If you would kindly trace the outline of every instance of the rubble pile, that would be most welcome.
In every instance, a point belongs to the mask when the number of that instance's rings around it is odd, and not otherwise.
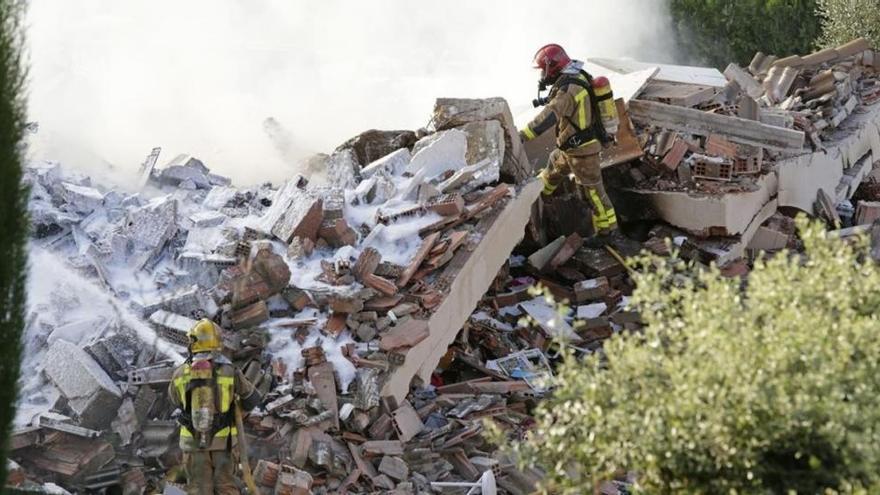
[[[622,213],[623,217],[661,220],[666,224],[650,230],[648,243],[659,246],[664,238],[671,238],[692,258],[742,271],[743,260],[762,250],[779,250],[795,241],[792,229],[780,229],[779,218],[802,212],[824,218],[833,229],[870,224],[876,193],[876,169],[880,168],[880,108],[877,96],[880,66],[874,50],[863,38],[805,56],[778,58],[758,53],[747,69],[731,63],[723,73],[708,69],[663,65],[634,92],[626,107],[645,155],[617,168],[620,189],[627,194],[615,200],[625,209],[635,204],[647,208]],[[599,61],[620,70],[624,65]]]
[[[583,242],[590,233],[570,184],[539,200],[541,184],[532,178],[549,151],[523,146],[505,100],[438,99],[427,131],[367,131],[343,143],[331,154],[311,157],[302,172],[279,186],[236,187],[195,158],[181,155],[159,167],[160,148],[153,149],[142,166],[133,192],[123,193],[47,162],[28,168],[33,241],[31,299],[23,392],[13,440],[12,486],[85,492],[120,486],[127,493],[177,492],[181,478],[175,412],[165,393],[173,371],[186,355],[187,331],[202,317],[223,326],[225,353],[263,394],[264,403],[244,419],[255,479],[266,493],[458,493],[482,483],[484,493],[530,494],[542,473],[519,470],[481,437],[483,420],[490,417],[516,438],[531,428],[533,407],[547,392],[557,357],[553,337],[565,337],[580,355],[601,352],[603,342],[617,333],[640,330],[642,319],[627,303],[633,287],[624,259],[645,250],[665,256],[674,244],[687,259],[720,265],[725,276],[744,277],[756,252],[799,247],[791,212],[803,211],[825,218],[842,237],[880,218],[880,114],[877,57],[862,39],[835,49],[779,60],[759,54],[747,70],[731,64],[726,71],[672,66],[646,69],[615,61],[611,80],[634,83],[617,103],[621,117],[616,146],[603,150],[601,164],[626,180],[608,187],[625,230],[646,218],[631,213],[633,205],[650,212],[650,227],[605,249],[588,249]],[[603,493],[618,493],[626,478],[602,486]]]
[[[834,141],[836,131],[858,108],[880,101],[880,62],[866,40],[859,39],[835,49],[829,48],[806,56],[776,57],[758,52],[747,69],[731,63],[723,73],[729,82],[724,88],[662,81],[650,81],[630,107],[631,118],[645,131],[641,133],[646,154],[642,166],[630,169],[632,178],[640,189],[721,193],[757,190],[756,179],[770,172],[777,161],[786,157],[803,153],[803,137],[785,130],[800,131],[807,137],[810,148],[815,151],[825,151],[824,141]]]
[[[266,397],[265,405],[247,418],[260,467],[274,469],[281,493],[308,479],[315,494],[338,490],[343,483],[356,492],[371,489],[412,491],[413,482],[426,489],[431,481],[471,481],[499,466],[477,435],[487,411],[509,414],[516,425],[524,422],[525,398],[507,400],[510,393],[531,390],[525,381],[505,377],[504,382],[410,391],[410,383],[428,385],[448,347],[519,240],[540,187],[534,180],[518,186],[499,179],[519,175],[528,162],[504,100],[438,100],[433,132],[368,131],[309,164],[322,172],[310,178],[298,175],[276,189],[268,184],[240,190],[193,157],[179,156],[158,168],[159,148],[154,149],[142,166],[138,192],[122,193],[65,170],[58,163],[38,163],[27,169],[35,250],[83,280],[46,289],[52,307],[34,306],[29,322],[29,360],[39,372],[27,377],[13,453],[20,479],[52,481],[72,489],[87,490],[131,482],[141,490],[159,487],[166,470],[179,463],[174,414],[164,393],[174,368],[186,353],[186,333],[199,318],[212,318],[227,330],[224,343],[230,357]],[[79,285],[114,302],[106,313],[83,316],[90,299]]]

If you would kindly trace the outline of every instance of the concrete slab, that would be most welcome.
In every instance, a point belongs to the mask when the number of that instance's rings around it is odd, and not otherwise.
[[[845,170],[858,163],[869,153],[874,157],[880,157],[880,105],[866,107],[867,112],[862,114],[853,114],[843,127],[835,135],[833,139],[824,143],[826,150],[787,158],[777,162],[776,170],[779,177],[779,206],[794,207],[811,213],[819,190],[836,191],[844,176]]]
[[[467,139],[466,133],[456,129],[451,129],[428,136],[417,142],[413,150],[413,156],[405,171],[415,175],[421,173],[425,179],[431,179],[445,172],[459,169],[466,165]]]
[[[658,71],[653,79],[664,81],[710,86],[722,88],[727,84],[727,80],[721,72],[713,68],[698,67],[640,62],[631,60],[604,58],[590,58],[586,61],[622,74],[628,74],[657,67]]]
[[[472,251],[460,250],[456,256],[461,256],[464,260],[459,266],[454,259],[447,270],[457,270],[442,303],[437,307],[429,321],[429,336],[407,352],[404,362],[389,377],[382,390],[382,396],[392,396],[400,402],[406,398],[412,378],[417,375],[424,383],[428,383],[432,373],[480,299],[485,293],[514,246],[520,241],[524,234],[524,228],[530,217],[531,207],[538,197],[542,187],[539,180],[532,180],[519,189],[515,198],[511,199],[499,212],[484,219],[483,223],[489,223],[481,242]]]
[[[69,407],[79,416],[79,425],[87,428],[100,429],[107,427],[115,417],[122,400],[122,392],[97,362],[82,349],[66,340],[56,340],[46,353],[44,372],[68,401]]]
[[[732,193],[718,196],[680,192],[658,191],[633,191],[648,200],[661,218],[672,225],[699,236],[708,236],[712,235],[729,236],[743,233],[757,213],[776,195],[779,187],[775,173],[770,173],[757,179],[758,190],[752,192]]]

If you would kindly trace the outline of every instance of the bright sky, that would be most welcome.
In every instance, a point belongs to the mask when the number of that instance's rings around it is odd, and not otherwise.
[[[536,75],[530,68],[533,52],[544,43],[559,42],[576,58],[600,56],[662,61],[674,60],[668,22],[659,0],[560,0],[550,3],[503,0],[383,1],[195,0],[35,0],[29,11],[29,40],[31,65],[30,114],[41,126],[32,148],[32,157],[53,159],[92,171],[110,162],[124,173],[132,173],[154,145],[164,147],[160,165],[182,152],[201,157],[210,168],[243,184],[282,179],[292,175],[297,158],[313,152],[327,152],[351,136],[370,128],[416,128],[427,124],[436,96],[505,96],[516,113],[529,107],[535,91]],[[293,156],[280,156],[262,129],[263,119],[274,116],[292,135],[297,149]]]

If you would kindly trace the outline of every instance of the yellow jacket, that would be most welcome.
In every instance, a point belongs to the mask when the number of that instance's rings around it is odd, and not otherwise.
[[[220,426],[214,434],[206,450],[223,450],[235,445],[238,432],[235,426],[233,405],[236,396],[240,397],[243,408],[250,410],[262,401],[261,393],[244,377],[243,373],[223,356],[218,354],[212,357],[215,388],[214,392],[215,404],[219,410],[215,411],[215,424]],[[180,429],[180,447],[184,452],[201,450],[193,433],[184,423],[188,422],[190,415],[187,402],[188,388],[192,380],[191,363],[188,361],[176,369],[168,388],[169,397],[173,405],[183,410]]]

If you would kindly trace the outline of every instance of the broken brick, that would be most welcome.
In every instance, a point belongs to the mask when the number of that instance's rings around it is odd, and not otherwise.
[[[682,161],[689,149],[687,143],[682,139],[676,135],[674,139],[674,142],[670,149],[666,154],[661,162],[667,169],[674,172]]]
[[[429,336],[428,322],[424,320],[410,319],[402,324],[391,328],[381,337],[379,347],[386,351],[403,347],[410,347],[414,346]]]
[[[398,287],[392,281],[374,274],[368,274],[362,277],[362,283],[366,286],[374,289],[386,296],[392,296],[398,292]]]
[[[565,263],[580,249],[584,242],[583,238],[577,233],[571,233],[565,240],[562,245],[556,253],[551,259],[548,264],[549,270],[555,270]]]
[[[603,298],[609,292],[610,288],[607,277],[600,277],[595,279],[591,279],[576,283],[573,288],[575,297],[574,300],[576,303],[580,303],[597,300]]]
[[[268,320],[270,316],[268,307],[265,301],[259,301],[255,303],[235,311],[229,315],[230,326],[235,329],[249,328],[260,324]]]

